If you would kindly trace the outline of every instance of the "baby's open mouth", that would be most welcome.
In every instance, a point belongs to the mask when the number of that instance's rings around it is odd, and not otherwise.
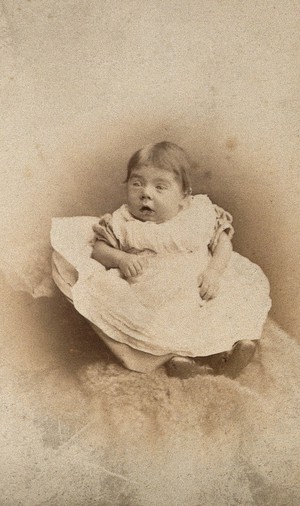
[[[147,212],[151,213],[154,213],[154,210],[150,207],[145,205],[141,207],[140,211],[142,212],[149,213]]]

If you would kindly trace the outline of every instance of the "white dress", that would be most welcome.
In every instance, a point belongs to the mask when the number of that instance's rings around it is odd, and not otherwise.
[[[93,267],[88,270],[78,267],[79,279],[72,289],[73,302],[77,310],[90,321],[101,329],[112,339],[153,355],[165,355],[169,353],[185,356],[206,356],[230,349],[235,342],[242,339],[259,339],[270,307],[269,282],[259,267],[237,253],[233,252],[230,262],[221,278],[220,287],[217,297],[207,302],[200,299],[197,278],[207,265],[220,233],[224,230],[232,236],[231,216],[220,208],[213,205],[206,195],[190,196],[189,205],[169,221],[160,224],[139,221],[130,214],[127,205],[123,205],[111,215],[105,215],[94,228],[96,238],[124,251],[149,256],[149,266],[142,275],[125,280],[118,269],[107,269],[93,260]]]

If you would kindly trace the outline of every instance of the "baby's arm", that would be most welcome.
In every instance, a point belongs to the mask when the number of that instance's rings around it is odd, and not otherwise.
[[[112,247],[103,241],[96,241],[93,250],[92,254],[92,258],[96,260],[106,267],[109,268],[119,268],[122,273],[125,277],[129,277],[136,276],[142,274],[147,263],[147,258],[138,255],[125,252]]]
[[[199,287],[199,291],[201,296],[204,300],[208,300],[216,296],[219,288],[219,280],[221,276],[226,268],[230,259],[232,252],[232,244],[230,239],[226,232],[223,232],[220,236],[217,244],[212,255],[212,257],[207,267],[204,272],[200,275],[198,279]]]

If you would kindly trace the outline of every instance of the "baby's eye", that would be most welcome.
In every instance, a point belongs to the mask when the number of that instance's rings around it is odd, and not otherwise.
[[[165,186],[161,185],[157,185],[156,188],[158,191],[166,190],[168,188]]]
[[[132,186],[139,187],[141,186],[141,182],[139,181],[133,181],[131,182]]]

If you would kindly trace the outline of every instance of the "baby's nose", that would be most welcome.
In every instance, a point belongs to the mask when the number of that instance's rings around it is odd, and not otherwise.
[[[149,186],[145,186],[144,188],[143,186],[142,194],[142,198],[152,198],[152,192],[150,187]]]

